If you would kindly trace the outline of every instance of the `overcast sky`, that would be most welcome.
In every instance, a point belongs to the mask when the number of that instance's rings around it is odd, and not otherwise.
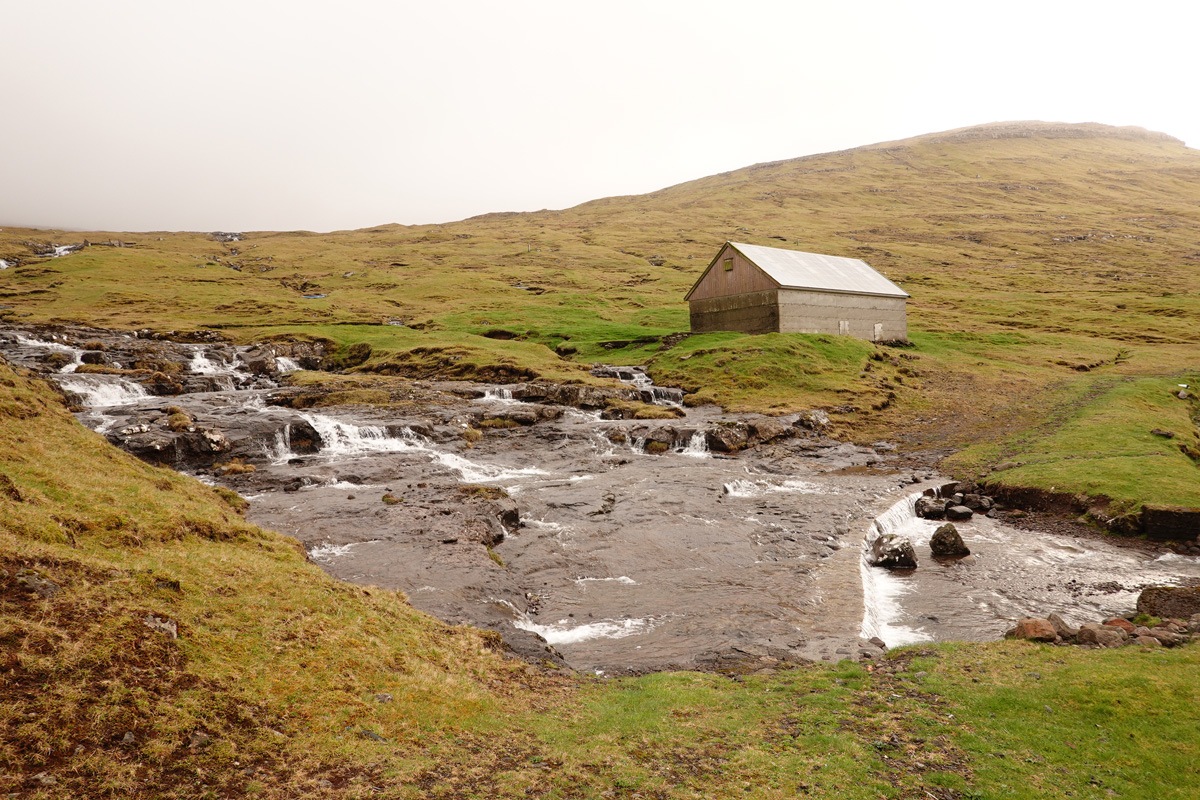
[[[448,221],[486,212],[559,208],[610,195],[641,193],[738,167],[992,121],[1024,119],[1138,125],[1200,145],[1194,10],[1192,2],[872,2],[661,1],[531,2],[240,0],[185,3],[136,0],[0,0],[0,224],[119,230],[320,230]]]

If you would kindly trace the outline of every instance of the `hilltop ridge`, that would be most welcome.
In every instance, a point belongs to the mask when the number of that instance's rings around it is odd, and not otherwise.
[[[920,135],[904,139],[874,144],[855,149],[872,149],[901,144],[923,142],[931,143],[964,142],[992,139],[1042,138],[1049,139],[1075,139],[1104,138],[1134,141],[1167,142],[1185,144],[1182,140],[1165,133],[1154,131],[1138,126],[1116,126],[1095,122],[1073,123],[1028,120],[994,122]]]

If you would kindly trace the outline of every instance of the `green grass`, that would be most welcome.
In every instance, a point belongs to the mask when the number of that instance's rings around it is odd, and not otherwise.
[[[847,337],[804,334],[781,334],[751,335],[725,332],[692,336],[667,352],[656,353],[646,361],[657,384],[682,387],[688,393],[688,404],[715,403],[735,410],[764,410],[780,414],[807,408],[852,405],[861,410],[881,401],[890,389],[882,385],[868,386],[865,373],[879,367],[878,378],[884,377],[884,351],[870,343]]]
[[[1178,383],[1195,383],[1195,375],[1182,374],[1175,378],[1118,379],[1110,378],[1081,382],[1086,394],[1045,425],[981,448],[968,448],[950,458],[950,464],[987,471],[986,464],[1006,467],[986,475],[990,482],[1008,486],[1044,486],[1066,493],[1081,492],[1089,496],[1108,498],[1127,511],[1138,508],[1149,496],[1161,504],[1200,507],[1200,465],[1184,451],[1200,445],[1200,430],[1196,428],[1197,401],[1177,398]],[[1174,434],[1173,439],[1152,432],[1156,430]]]

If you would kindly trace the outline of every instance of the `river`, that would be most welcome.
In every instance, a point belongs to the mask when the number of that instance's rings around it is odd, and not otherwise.
[[[152,341],[103,331],[64,331],[59,337],[11,328],[0,332],[0,348],[12,362],[39,370],[78,400],[80,420],[123,448],[241,492],[249,501],[248,521],[299,538],[314,561],[337,579],[404,591],[413,605],[446,621],[492,628],[525,658],[554,660],[606,675],[676,668],[770,668],[781,661],[853,659],[878,652],[866,640],[876,636],[889,646],[926,641],[997,639],[1019,617],[1057,612],[1073,624],[1131,611],[1141,587],[1200,579],[1200,559],[1115,546],[1102,540],[1035,533],[981,515],[957,526],[973,555],[940,563],[928,553],[933,524],[912,513],[919,492],[947,482],[936,473],[901,471],[889,451],[834,441],[789,424],[756,446],[732,455],[708,451],[709,431],[760,421],[711,408],[689,409],[681,419],[648,422],[602,418],[599,412],[512,399],[512,386],[414,382],[393,405],[292,408],[290,391],[278,384],[300,365],[283,355],[255,373],[247,367],[248,349],[221,344]],[[79,374],[85,337],[102,342],[104,356],[85,356],[113,367],[152,356],[181,366],[170,378],[173,396],[157,396],[125,374]],[[867,544],[880,532],[898,532],[915,542],[921,567],[906,575],[871,567],[864,557]],[[168,406],[187,413],[194,430],[172,433],[166,424]],[[670,443],[660,455],[646,453],[646,440]],[[671,392],[653,392],[664,404],[676,401]]]

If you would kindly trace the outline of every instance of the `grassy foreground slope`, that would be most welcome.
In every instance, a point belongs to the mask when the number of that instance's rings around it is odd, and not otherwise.
[[[304,333],[344,345],[367,341],[373,354],[360,368],[404,376],[589,381],[584,365],[597,360],[647,363],[658,380],[693,391],[690,400],[777,414],[817,406],[830,410],[841,434],[864,440],[897,438],[910,447],[967,450],[951,466],[962,475],[1101,496],[1132,508],[1145,501],[1198,507],[1195,411],[1156,395],[1150,411],[1132,398],[1196,380],[1200,359],[1200,154],[1168,136],[1134,128],[1006,122],[752,167],[641,195],[603,199],[560,211],[492,214],[443,225],[381,227],[331,233],[251,232],[235,242],[189,233],[71,233],[9,229],[0,232],[0,257],[19,265],[0,273],[0,299],[12,319],[85,321],[112,327],[170,329],[218,328],[237,340]],[[908,290],[912,349],[900,353],[835,341],[838,337],[705,335],[664,350],[657,339],[688,328],[684,294],[725,239],[861,257]],[[1088,437],[1060,437],[1053,453],[1034,445],[1067,425],[1082,429],[1113,404],[1130,424],[1120,448],[1093,448]],[[37,258],[35,250],[84,241],[133,243],[132,247],[93,246],[59,259]],[[1179,437],[1166,445],[1147,434],[1155,426]],[[1123,478],[1107,480],[1117,458]],[[1031,467],[1049,460],[1060,464],[1053,470]]]
[[[0,792],[27,798],[753,798],[1025,798],[1106,796],[1188,798],[1199,780],[1200,740],[1179,733],[1200,699],[1200,649],[1089,651],[1008,642],[896,652],[877,664],[816,665],[742,676],[667,674],[610,681],[548,673],[502,658],[492,635],[440,623],[413,610],[401,594],[337,583],[306,561],[296,541],[246,525],[238,514],[239,498],[165,469],[147,466],[79,426],[45,384],[0,366]],[[160,630],[169,621],[179,638]]]

